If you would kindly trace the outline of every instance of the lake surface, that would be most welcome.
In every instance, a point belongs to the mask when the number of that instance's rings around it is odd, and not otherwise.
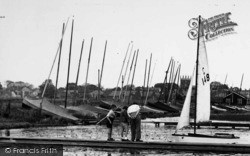
[[[12,129],[10,132],[12,137],[34,137],[57,138],[71,138],[80,139],[103,140],[107,140],[107,129],[105,125],[97,125],[99,126],[91,125],[86,126],[79,126],[57,127],[51,127],[19,129]],[[161,156],[166,155],[179,156],[186,155],[184,156],[195,155],[238,155],[236,156],[245,155],[250,155],[248,154],[240,154],[232,153],[228,154],[220,153],[210,153],[208,152],[204,153],[185,151],[170,151],[158,150],[154,151],[150,150],[138,150],[116,149],[88,148],[84,147],[69,147],[65,146],[64,149],[64,155],[67,156],[103,156],[123,156],[128,155],[149,156],[153,156],[157,155]],[[175,130],[175,126],[163,126],[163,124],[159,127],[156,128],[154,124],[146,123],[142,123],[142,140],[147,141],[163,141],[172,140],[173,138],[172,134],[173,134]],[[232,133],[245,139],[250,141],[250,132],[249,128],[243,128],[237,129],[225,128],[213,129],[215,128],[205,127],[207,128],[198,129],[197,132],[202,134],[225,133]],[[113,138],[116,140],[121,140],[119,126],[114,126],[113,133]],[[181,131],[180,133],[186,133],[194,131],[190,128]],[[130,138],[130,132],[128,137]]]

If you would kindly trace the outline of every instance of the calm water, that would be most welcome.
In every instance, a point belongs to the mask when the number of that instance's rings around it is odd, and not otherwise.
[[[80,126],[58,127],[37,128],[19,129],[15,129],[11,130],[11,136],[18,137],[35,137],[58,138],[69,138],[84,139],[103,140],[107,140],[107,129],[105,125],[101,126],[90,125],[88,126]],[[186,151],[177,152],[179,151],[165,151],[159,150],[155,151],[143,150],[137,150],[115,149],[88,148],[84,147],[64,147],[64,155],[67,156],[103,156],[101,155],[108,156],[123,156],[127,155],[150,156],[160,155],[158,156],[166,155],[179,156],[186,155],[184,156],[195,155],[242,155],[244,154],[237,154],[233,153],[229,154],[217,153],[207,153],[209,152],[203,153]],[[167,127],[162,125],[156,129],[154,124],[148,124],[142,123],[142,140],[147,141],[165,141],[173,139],[172,136],[176,128],[171,126]],[[204,133],[204,134],[220,132],[221,133],[233,133],[237,136],[242,137],[250,141],[250,131],[248,128],[234,129],[234,130],[227,128],[221,128],[217,129],[209,128],[203,128],[198,130],[199,133]],[[113,132],[113,138],[120,141],[119,126],[115,126]],[[183,130],[183,134],[184,133],[192,132],[192,129],[187,129]],[[130,139],[130,133],[129,136]],[[245,154],[246,155],[250,154]]]

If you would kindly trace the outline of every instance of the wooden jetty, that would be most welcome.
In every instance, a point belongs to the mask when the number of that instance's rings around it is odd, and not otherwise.
[[[176,142],[132,142],[128,141],[124,142],[120,141],[113,141],[97,140],[93,140],[71,139],[64,139],[58,138],[54,139],[50,138],[22,138],[4,137],[0,137],[0,145],[12,144],[29,144],[36,145],[51,144],[69,146],[95,147],[98,148],[116,148],[137,149],[160,150],[171,150],[176,151],[174,150],[183,151],[200,151],[198,152],[207,151],[211,152],[230,153],[250,153],[250,145],[246,144],[224,144],[212,143],[214,144],[208,143],[198,143]]]
[[[203,126],[210,127],[218,128],[221,127],[232,127],[230,128],[235,129],[237,127],[245,127],[250,129],[250,122],[243,122],[245,123],[237,122],[212,122],[214,121],[210,122],[200,123],[196,126],[199,128]],[[164,124],[166,126],[177,125],[177,122],[172,122],[166,121],[168,122],[160,121],[142,121],[142,123],[150,123],[155,124],[155,127],[160,127],[160,124]],[[189,124],[192,126],[195,124],[192,122]]]

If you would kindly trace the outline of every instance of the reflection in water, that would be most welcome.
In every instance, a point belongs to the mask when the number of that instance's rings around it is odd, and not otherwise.
[[[100,126],[91,125],[87,126],[79,126],[57,127],[38,128],[16,129],[10,130],[11,136],[16,137],[34,137],[57,138],[69,138],[95,140],[107,140],[107,130],[106,126]],[[228,155],[228,154],[210,153],[209,152],[203,153],[186,151],[182,152],[178,151],[154,150],[142,150],[120,149],[113,148],[111,149],[94,148],[78,147],[64,147],[64,155],[67,156],[126,156],[124,155],[152,156],[159,155],[157,156],[170,155],[174,156],[207,155]],[[146,124],[142,123],[142,139],[145,141],[162,141],[162,142],[173,139],[172,135],[175,131],[175,127],[169,126],[166,127],[162,126],[157,128],[152,124]],[[250,136],[249,129],[237,129],[221,128],[219,129],[205,128],[203,129],[198,129],[197,131],[204,134],[213,133],[233,133],[237,136],[239,136],[247,140],[250,140]],[[119,132],[119,127],[115,126],[113,132],[113,137],[116,141],[121,139]],[[181,133],[188,133],[193,131],[193,129],[186,129]],[[236,154],[229,154],[230,155],[238,155]],[[128,137],[130,138],[130,133]]]
[[[126,149],[117,149],[111,148],[107,149],[95,148],[75,147],[66,147],[64,148],[68,150],[66,151],[64,151],[64,155],[67,156],[76,156],[87,155],[87,156],[91,155],[100,156],[98,155],[107,156],[120,156],[135,155],[139,156],[143,155],[152,156],[159,155],[157,156],[172,155],[179,156],[188,155],[188,153],[184,152],[171,151],[155,150],[144,150]],[[189,153],[190,155],[193,153]]]
[[[232,156],[230,155],[239,156],[249,156],[249,154],[241,154],[227,153],[221,154],[223,153],[202,152],[182,151],[178,151],[158,150],[146,150],[118,149],[111,148],[109,149],[94,148],[76,147],[66,147],[64,148],[68,150],[64,152],[64,156],[129,156],[127,155],[136,156],[167,156],[165,155],[172,156],[201,156],[205,155],[214,156]]]

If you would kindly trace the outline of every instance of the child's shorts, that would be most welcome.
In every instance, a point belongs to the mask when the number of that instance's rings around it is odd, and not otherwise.
[[[114,122],[114,118],[109,118],[111,122],[111,124],[107,118],[107,123],[106,124],[107,128],[112,128],[113,122]]]

